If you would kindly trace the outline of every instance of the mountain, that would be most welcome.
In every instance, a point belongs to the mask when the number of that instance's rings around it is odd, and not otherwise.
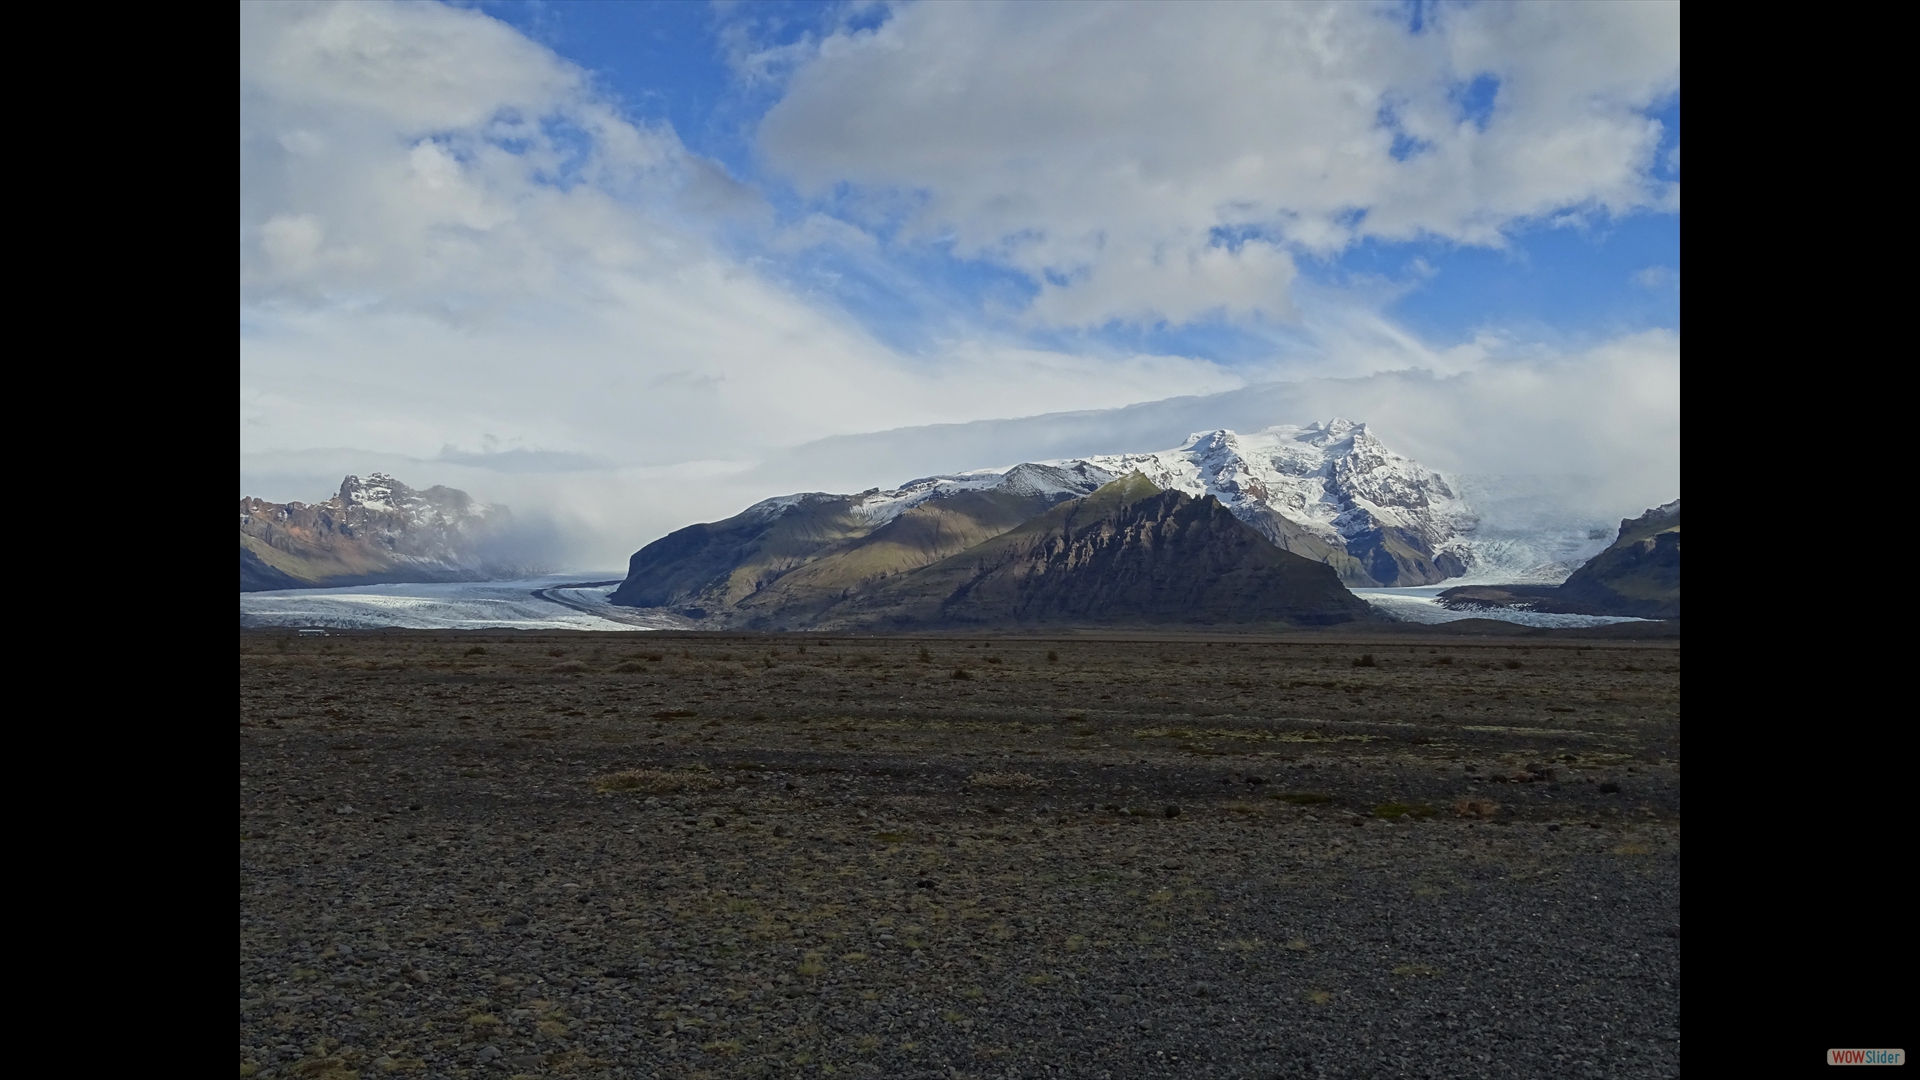
[[[1088,496],[1068,499],[1010,531],[915,571],[889,579],[826,610],[817,621],[821,628],[1063,624],[1329,624],[1366,617],[1367,605],[1349,592],[1331,567],[1279,549],[1212,496],[1164,491],[1137,471],[1101,487]]]
[[[1612,545],[1575,572],[1558,587],[1560,595],[1575,603],[1584,603],[1608,613],[1629,614],[1647,618],[1679,618],[1680,610],[1680,500],[1676,499],[1637,518],[1622,521],[1619,535]]]
[[[1279,549],[1212,496],[1163,491],[1137,471],[1109,481],[1102,470],[1084,463],[1023,465],[1006,471],[924,478],[897,489],[844,496],[814,493],[767,500],[728,520],[681,529],[637,552],[612,604],[672,609],[723,626],[756,629],[842,629],[1037,623],[1327,623],[1364,617],[1367,607],[1344,588],[1333,568]]]
[[[1329,566],[1351,588],[1429,585],[1472,574],[1471,580],[1558,582],[1606,545],[1606,525],[1554,506],[1551,490],[1532,491],[1495,478],[1445,476],[1389,449],[1366,425],[1335,417],[1321,424],[1272,426],[1246,435],[1223,429],[1192,434],[1178,447],[1157,452],[1095,455],[924,477],[895,488],[845,495],[816,492],[768,499],[725,521],[694,525],[651,543],[633,556],[628,577],[610,598],[615,604],[672,609],[724,625],[797,626],[846,615],[857,596],[866,604],[892,579],[912,574],[1016,530],[1051,508],[1136,473],[1162,491],[1211,500],[1283,551]],[[1482,500],[1503,515],[1497,523],[1482,519]],[[1603,601],[1569,592],[1561,601],[1594,604]]]
[[[242,497],[240,506],[241,592],[394,582],[471,581],[520,576],[535,570],[498,557],[490,544],[512,521],[508,509],[475,502],[464,492],[440,486],[418,491],[387,475],[375,472],[365,479],[347,475],[336,496],[321,504],[277,503]]]
[[[1443,605],[1456,610],[1481,610],[1491,607],[1511,607],[1537,611],[1668,619],[1680,618],[1680,499],[1624,520],[1613,543],[1574,572],[1559,586],[1464,586],[1446,590],[1438,597]]]
[[[1303,427],[1280,426],[1245,435],[1223,429],[1191,435],[1180,448],[1145,454],[1100,455],[925,477],[891,490],[872,489],[852,496],[813,492],[766,500],[727,520],[687,527],[647,546],[633,557],[628,578],[612,598],[616,604],[714,612],[793,610],[796,603],[816,612],[881,578],[918,569],[1007,531],[1062,500],[1082,496],[1137,471],[1161,489],[1211,497],[1282,549],[1330,565],[1349,586],[1420,585],[1459,575],[1472,561],[1473,512],[1442,476],[1388,449],[1362,424],[1336,419]]]
[[[1215,497],[1237,516],[1283,549],[1335,567],[1344,583],[1356,587],[1426,585],[1462,575],[1471,559],[1465,541],[1478,519],[1443,476],[1387,448],[1365,425],[1338,418],[1304,427],[1278,426],[1243,435],[1224,429],[1192,435],[1182,447],[1146,454],[1101,455],[1054,464],[1085,467],[1115,478],[1137,470],[1162,489]]]
[[[1004,472],[924,478],[887,492],[875,489],[855,495],[809,493],[766,500],[727,520],[686,527],[648,545],[632,556],[628,577],[609,599],[614,604],[641,607],[675,607],[694,617],[738,613],[743,617],[785,609],[788,621],[804,612],[817,612],[876,581],[926,566],[1013,529],[1061,500],[1093,492],[1105,479],[1047,466],[1025,465]]]

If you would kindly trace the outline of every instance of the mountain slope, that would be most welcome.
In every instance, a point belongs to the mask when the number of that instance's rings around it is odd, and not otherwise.
[[[1678,618],[1680,611],[1680,500],[1649,510],[1639,518],[1622,520],[1620,534],[1611,546],[1572,574],[1559,588],[1560,595],[1570,601],[1605,609],[1610,613],[1631,614],[1649,618]]]
[[[417,491],[383,473],[366,477],[346,476],[338,493],[324,504],[270,503],[253,497],[240,500],[241,591],[323,587],[392,582],[471,581],[516,576],[529,570],[488,555],[488,539],[512,521],[507,509],[477,503],[463,492],[441,486]]]
[[[1138,471],[1160,489],[1213,498],[1281,549],[1333,567],[1344,582],[1358,586],[1425,584],[1460,574],[1469,556],[1463,538],[1476,524],[1472,513],[1441,476],[1385,448],[1365,426],[1337,419],[1304,427],[1276,427],[1244,436],[1224,430],[1195,434],[1181,447],[1156,453],[1096,456],[921,478],[891,490],[872,489],[855,495],[813,493],[770,499],[724,521],[694,525],[649,544],[632,557],[628,577],[610,598],[614,604],[675,609],[732,624],[767,625],[816,614],[881,579],[916,570],[1005,532],[1062,500],[1084,496],[1117,479]]]
[[[678,607],[697,617],[726,609],[836,543],[864,536],[873,529],[873,521],[855,511],[856,497],[813,493],[760,502],[733,518],[690,526],[650,543],[631,557],[628,578],[608,597],[612,604],[639,607]]]
[[[1066,501],[1013,530],[919,570],[889,580],[828,610],[818,622],[824,628],[1037,624],[1325,624],[1365,617],[1367,606],[1346,590],[1332,568],[1279,549],[1211,497],[1163,491],[1137,472],[1102,487],[1089,496]]]
[[[1458,610],[1510,607],[1549,612],[1665,619],[1680,618],[1680,500],[1676,500],[1621,522],[1619,534],[1610,546],[1580,567],[1559,586],[1464,586],[1441,592],[1439,600],[1447,607]]]
[[[765,613],[784,623],[808,620],[873,583],[912,572],[1000,536],[1044,512],[1054,501],[1038,495],[1023,495],[1010,491],[962,491],[917,505],[856,540],[837,546],[737,603],[737,610],[754,622]]]
[[[925,478],[891,491],[872,490],[849,496],[814,493],[767,500],[725,521],[687,527],[644,547],[631,558],[628,577],[609,599],[614,604],[643,607],[672,607],[724,620],[763,623],[777,610],[783,623],[825,608],[871,581],[920,568],[1012,529],[1063,499],[1095,490],[1099,481],[1031,464],[1007,471]]]

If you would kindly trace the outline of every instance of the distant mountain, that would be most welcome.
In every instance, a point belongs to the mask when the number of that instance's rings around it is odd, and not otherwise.
[[[1332,568],[1278,548],[1211,496],[1163,490],[1136,471],[1081,498],[1068,499],[1010,531],[921,569],[889,579],[826,610],[817,620],[822,628],[1063,624],[1329,624],[1366,617],[1369,608],[1342,585]]]
[[[812,494],[767,501],[729,520],[682,529],[635,553],[627,580],[609,598],[617,605],[665,607],[724,626],[763,629],[840,629],[1068,622],[1080,624],[1209,623],[1328,623],[1364,617],[1367,607],[1344,588],[1332,568],[1281,550],[1211,496],[1164,491],[1136,471],[1114,481],[1081,463],[1071,466],[1028,464],[1000,473],[928,478],[892,491],[846,496]]]
[[[493,555],[488,544],[512,522],[507,508],[477,503],[464,492],[440,486],[418,491],[385,474],[375,473],[364,479],[347,475],[335,497],[321,504],[271,503],[255,498],[240,499],[241,592],[394,582],[469,581],[518,576],[537,570]]]
[[[1454,610],[1482,610],[1496,606],[1548,612],[1668,619],[1680,618],[1680,499],[1634,517],[1622,520],[1619,533],[1611,545],[1579,568],[1558,586],[1462,586],[1441,592],[1440,603]]]
[[[1244,436],[1225,429],[1192,434],[1180,448],[1144,454],[1101,455],[926,477],[892,490],[873,489],[854,495],[808,493],[767,500],[730,519],[682,529],[636,553],[627,582],[614,595],[614,603],[720,611],[825,606],[881,577],[917,569],[1011,529],[1060,500],[1082,496],[1137,471],[1161,489],[1211,497],[1282,549],[1332,566],[1348,586],[1421,585],[1460,575],[1472,562],[1475,516],[1442,476],[1386,448],[1364,425],[1338,419],[1303,427],[1279,426]]]
[[[784,609],[783,621],[818,612],[877,581],[923,567],[1011,530],[1062,500],[1093,492],[1105,479],[1045,466],[1027,465],[1000,473],[922,479],[891,491],[874,490],[855,495],[801,494],[764,501],[727,520],[687,527],[646,546],[632,557],[628,579],[610,596],[611,603],[640,607],[674,607],[696,617],[738,612],[744,617]]]
[[[1387,448],[1365,425],[1338,418],[1302,427],[1278,426],[1243,435],[1225,429],[1192,435],[1181,448],[1145,454],[1104,455],[1055,463],[1088,468],[1113,478],[1138,470],[1162,489],[1214,497],[1281,548],[1334,567],[1346,584],[1356,587],[1426,585],[1462,575],[1472,559],[1465,540],[1478,522],[1472,510],[1441,475]]]

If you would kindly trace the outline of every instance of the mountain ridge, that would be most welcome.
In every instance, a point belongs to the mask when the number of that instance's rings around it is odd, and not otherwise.
[[[923,539],[885,559],[878,553],[895,518],[944,517],[965,540],[980,543],[1065,499],[1086,496],[1114,480],[1138,471],[1161,489],[1212,497],[1281,549],[1333,566],[1348,586],[1429,584],[1462,574],[1472,559],[1470,535],[1478,520],[1443,476],[1385,447],[1366,425],[1336,418],[1303,427],[1280,425],[1243,435],[1224,429],[1192,433],[1180,447],[1144,454],[1095,455],[920,477],[892,489],[871,488],[856,494],[801,493],[762,500],[733,517],[679,529],[636,552],[613,603],[701,612],[775,607],[810,589],[816,610],[835,591],[864,589],[877,574],[907,572],[964,549]]]
[[[1063,501],[1015,529],[848,600],[824,614],[822,629],[862,629],[973,625],[1218,623],[1320,625],[1367,618],[1368,607],[1343,586],[1332,568],[1278,548],[1211,496],[1163,490],[1137,471],[1078,498]]]
[[[495,552],[490,543],[513,524],[509,509],[477,502],[464,492],[439,485],[419,491],[383,472],[345,476],[336,495],[321,504],[275,503],[243,496],[240,506],[241,592],[386,583],[486,580],[537,572]]]
[[[608,599],[619,606],[670,607],[719,627],[759,630],[859,630],[1072,622],[1078,624],[1252,623],[1317,625],[1368,617],[1368,607],[1346,589],[1333,568],[1279,548],[1212,496],[1163,490],[1137,470],[1100,484],[1098,471],[1029,464],[1016,469],[920,479],[898,489],[841,496],[813,493],[763,501],[731,519],[681,529],[635,553],[627,578]]]

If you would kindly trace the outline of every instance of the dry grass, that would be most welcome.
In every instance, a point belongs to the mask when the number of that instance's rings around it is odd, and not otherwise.
[[[1499,810],[1498,804],[1490,800],[1477,798],[1462,798],[1454,803],[1452,809],[1457,816],[1464,818],[1493,818]]]
[[[996,789],[1015,789],[1026,790],[1049,786],[1050,781],[1024,773],[1014,772],[1000,772],[996,773],[976,773],[969,777],[969,783],[973,786]]]
[[[685,791],[710,789],[719,785],[719,781],[703,773],[646,768],[640,768],[607,774],[596,778],[593,783],[594,790],[604,793],[631,792],[650,794],[671,794]]]

